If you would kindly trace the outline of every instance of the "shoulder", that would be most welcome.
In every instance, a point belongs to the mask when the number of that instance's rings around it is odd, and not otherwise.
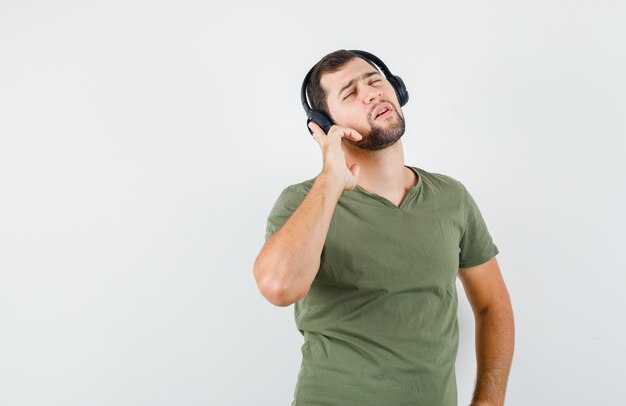
[[[310,191],[316,179],[316,177],[309,179],[300,182],[287,185],[283,190],[281,194],[288,194],[292,195],[296,194],[307,196]]]
[[[283,187],[276,201],[276,205],[292,206],[297,207],[308,194],[310,191],[314,183],[316,178],[312,178],[297,183],[289,184]]]
[[[446,174],[430,171],[412,165],[412,168],[416,169],[419,175],[422,177],[423,187],[427,187],[434,190],[455,193],[464,194],[466,191],[464,184],[458,179],[452,176]]]

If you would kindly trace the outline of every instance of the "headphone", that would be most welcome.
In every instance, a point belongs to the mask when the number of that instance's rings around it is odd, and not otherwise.
[[[409,101],[409,95],[405,85],[400,77],[392,74],[385,64],[379,58],[372,54],[364,51],[356,50],[349,50],[359,55],[372,62],[380,68],[394,89],[401,107]],[[313,110],[308,103],[306,92],[307,85],[312,72],[315,66],[308,71],[303,81],[301,89],[301,102],[307,116],[307,128],[312,136],[313,132],[308,126],[311,121],[317,123],[327,134],[334,123],[330,117],[323,111]]]

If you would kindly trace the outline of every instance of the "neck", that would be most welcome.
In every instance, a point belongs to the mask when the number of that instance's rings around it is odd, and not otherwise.
[[[346,160],[348,166],[357,163],[360,167],[357,183],[360,187],[366,191],[383,195],[387,195],[411,189],[416,183],[416,176],[412,170],[404,166],[404,155],[401,140],[399,140],[393,145],[380,151],[369,151],[360,149],[348,144],[343,143]]]

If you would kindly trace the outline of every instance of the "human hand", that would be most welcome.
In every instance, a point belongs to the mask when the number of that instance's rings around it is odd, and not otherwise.
[[[310,122],[308,125],[313,132],[313,137],[320,146],[323,154],[323,167],[322,172],[343,184],[344,190],[351,190],[355,188],[358,175],[360,169],[359,165],[355,163],[348,168],[344,152],[341,145],[342,138],[346,137],[354,141],[358,141],[362,139],[362,135],[355,130],[350,128],[334,125],[330,128],[328,134],[324,133],[323,129],[314,122]]]

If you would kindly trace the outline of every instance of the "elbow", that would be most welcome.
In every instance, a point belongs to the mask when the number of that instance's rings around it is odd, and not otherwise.
[[[292,299],[286,290],[280,287],[276,287],[273,289],[269,289],[267,293],[263,296],[272,304],[278,307],[287,307],[296,302],[297,300]]]
[[[258,288],[262,295],[272,304],[278,307],[287,307],[299,300],[301,297],[295,295],[283,286],[279,284],[270,282],[265,282],[257,281]]]
[[[265,299],[277,307],[286,307],[301,299],[304,295],[296,294],[293,289],[288,289],[285,285],[275,278],[273,278],[267,267],[261,266],[257,258],[253,270],[258,289]]]

